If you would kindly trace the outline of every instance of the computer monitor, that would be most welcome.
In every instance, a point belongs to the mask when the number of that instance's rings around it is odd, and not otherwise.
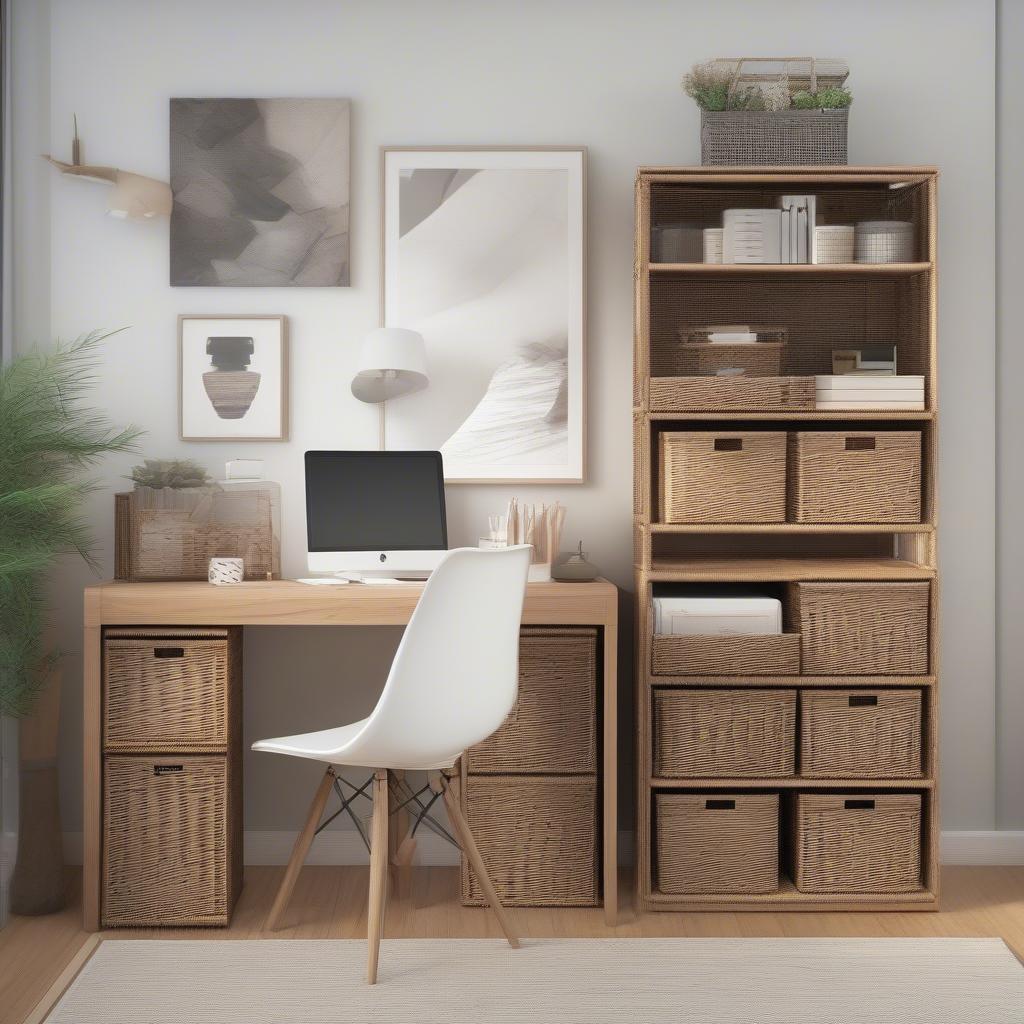
[[[308,451],[305,456],[308,568],[313,573],[365,577],[425,577],[436,567],[448,546],[442,456],[438,451],[379,452],[357,451]]]

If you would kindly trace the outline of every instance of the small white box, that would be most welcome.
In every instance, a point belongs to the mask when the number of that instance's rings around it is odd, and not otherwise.
[[[782,633],[782,607],[781,600],[765,597],[655,597],[653,601],[654,633],[660,635],[775,635]]]
[[[723,264],[780,264],[782,260],[781,237],[781,221],[782,211],[777,209],[732,209],[723,211]]]

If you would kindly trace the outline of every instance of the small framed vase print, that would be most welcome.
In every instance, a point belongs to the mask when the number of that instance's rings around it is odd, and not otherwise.
[[[282,441],[288,438],[287,368],[288,364],[286,317],[278,315],[229,316],[215,315],[181,315],[179,319],[179,437],[185,441]]]

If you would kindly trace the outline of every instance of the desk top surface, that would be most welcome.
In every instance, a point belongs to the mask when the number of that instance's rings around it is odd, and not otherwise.
[[[291,580],[245,582],[228,586],[216,586],[203,582],[108,582],[85,588],[85,625],[350,625],[405,625],[424,587],[420,582],[391,585],[352,584],[337,586],[311,586]],[[617,588],[604,578],[584,583],[545,582],[528,584],[522,622],[533,625],[615,624],[617,617]]]

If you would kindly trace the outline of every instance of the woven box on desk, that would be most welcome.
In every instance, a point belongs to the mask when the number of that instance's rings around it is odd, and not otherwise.
[[[915,689],[842,690],[809,690],[800,693],[800,775],[810,778],[901,778],[920,777],[922,770],[922,693]]]
[[[666,894],[748,894],[769,893],[778,890],[779,834],[779,794],[717,794],[657,793],[655,799],[656,888]]]
[[[795,735],[796,691],[783,689],[741,690],[661,689],[654,694],[654,773],[658,778],[741,777],[781,777],[793,775],[795,768]]]
[[[726,432],[668,431],[659,434],[660,488],[660,516],[663,523],[702,522],[706,523],[783,522],[785,517],[786,436],[784,432]]]
[[[792,838],[794,881],[798,891],[816,893],[898,893],[918,890],[921,886],[921,794],[820,794],[800,793],[795,798]]]
[[[926,581],[907,582],[803,582],[792,584],[788,591],[790,607],[789,619],[800,632],[802,673],[809,675],[922,675],[928,672],[930,584]]]
[[[134,491],[115,496],[115,566],[118,580],[207,580],[209,560],[214,557],[242,557],[246,580],[280,576],[280,487],[273,482],[252,482],[226,482],[211,486],[185,489],[137,487]]]
[[[922,441],[920,431],[811,431],[791,433],[788,440],[789,512],[791,521],[806,523],[911,523],[920,521],[922,488],[921,467]]]

